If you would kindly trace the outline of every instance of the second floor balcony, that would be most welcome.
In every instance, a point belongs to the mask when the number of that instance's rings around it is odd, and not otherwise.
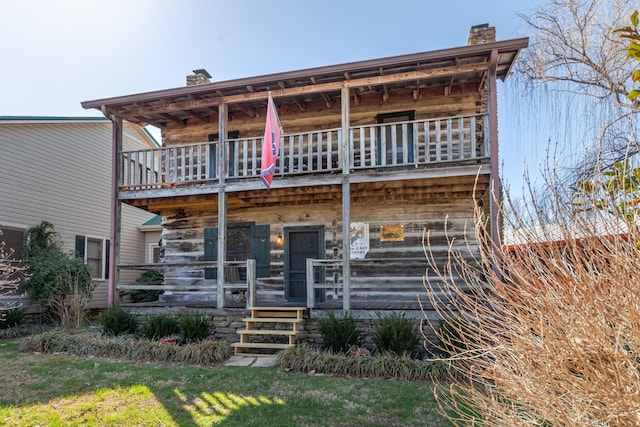
[[[342,128],[324,129],[286,134],[281,137],[276,176],[299,181],[309,177],[319,175],[336,176],[366,172],[380,173],[402,171],[403,176],[417,170],[454,165],[488,163],[490,150],[487,114],[437,118],[350,127],[348,138],[344,138]],[[216,141],[172,146],[155,149],[120,152],[119,157],[118,186],[121,194],[150,190],[213,186],[223,183],[240,186],[251,181],[259,185],[263,137],[251,137],[228,139],[221,143]],[[342,160],[346,155],[348,160],[346,166]]]

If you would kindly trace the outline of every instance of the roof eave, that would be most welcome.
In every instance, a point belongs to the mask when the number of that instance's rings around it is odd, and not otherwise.
[[[190,95],[245,86],[249,86],[310,76],[314,76],[331,73],[342,73],[367,68],[418,62],[437,61],[468,56],[489,55],[493,49],[499,53],[520,50],[528,47],[528,38],[521,38],[482,44],[464,46],[411,54],[388,57],[299,70],[237,79],[169,89],[81,102],[82,107],[86,109],[100,109],[104,106],[108,107],[139,102],[147,102],[161,98]],[[504,73],[500,78],[504,80],[508,74]]]

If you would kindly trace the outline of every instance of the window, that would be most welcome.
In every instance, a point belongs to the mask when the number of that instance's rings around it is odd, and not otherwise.
[[[210,172],[209,173],[209,178],[213,178],[218,177],[217,172],[217,161],[218,163],[217,153],[213,146],[210,146],[209,165]],[[227,161],[229,165],[228,172],[228,176],[231,177],[235,176],[235,166],[232,160],[235,156],[234,147],[236,147],[232,144],[227,144],[229,148],[227,155]],[[230,139],[237,139],[239,136],[239,131],[229,131],[227,134],[227,141]],[[208,142],[215,142],[219,141],[219,133],[209,134],[208,137]]]
[[[406,157],[408,163],[414,163],[413,123],[389,124],[384,127],[384,134],[382,131],[382,127],[378,129],[377,142],[377,157],[378,165],[385,165],[404,164],[404,151],[406,146]],[[415,111],[406,111],[376,115],[376,120],[378,124],[383,124],[413,121],[415,118]]]
[[[147,262],[152,263],[160,263],[161,257],[161,248],[159,245],[155,244],[150,244],[149,247]]]
[[[76,258],[83,260],[89,267],[92,278],[98,280],[105,280],[109,278],[109,248],[110,243],[108,239],[103,239],[77,235],[76,238]]]
[[[256,259],[256,277],[270,277],[270,225],[256,225],[252,223],[239,223],[227,225],[227,252],[226,259],[229,261],[245,261],[251,258]],[[204,233],[204,251],[205,261],[213,261],[217,260],[217,250],[218,228],[205,228]],[[215,268],[205,268],[205,279],[217,279],[217,269]],[[246,272],[244,268],[238,272],[240,280],[246,279]]]
[[[20,258],[24,247],[26,230],[24,229],[4,226],[0,226],[0,242],[4,242],[4,248],[3,250],[9,260],[16,260]]]

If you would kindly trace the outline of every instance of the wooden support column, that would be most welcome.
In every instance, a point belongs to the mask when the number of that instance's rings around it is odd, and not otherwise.
[[[499,152],[498,133],[497,110],[497,83],[496,72],[498,57],[498,53],[495,49],[490,53],[488,76],[488,102],[490,145],[491,173],[490,188],[490,232],[494,252],[498,250],[500,246],[500,221],[501,191],[502,191],[499,173]]]
[[[225,293],[224,289],[225,275],[226,245],[227,223],[226,216],[227,212],[227,202],[225,184],[225,178],[228,170],[227,165],[226,145],[227,133],[227,104],[219,104],[219,123],[218,142],[219,146],[217,163],[219,174],[218,211],[218,230],[217,253],[217,308],[224,308],[225,302]]]
[[[343,267],[343,310],[350,310],[350,224],[351,220],[350,213],[350,167],[351,141],[349,135],[350,117],[350,89],[344,86],[341,90],[341,112],[342,146],[342,219],[343,226],[342,228],[343,246],[342,251],[343,257],[342,261]]]
[[[119,280],[119,270],[117,269],[120,259],[121,220],[122,204],[118,197],[118,184],[121,180],[120,155],[123,143],[123,123],[121,118],[109,115],[103,107],[102,113],[112,121],[112,161],[111,165],[112,173],[111,177],[110,208],[110,231],[109,264],[108,268],[109,273],[107,299],[107,306],[110,308],[114,306],[115,300],[115,287]]]

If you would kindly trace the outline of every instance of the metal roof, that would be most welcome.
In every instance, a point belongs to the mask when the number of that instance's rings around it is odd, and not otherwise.
[[[339,97],[343,87],[360,92],[378,91],[383,92],[404,89],[418,90],[436,86],[449,86],[459,83],[477,82],[481,86],[486,80],[491,52],[497,52],[496,77],[502,80],[506,79],[520,50],[528,47],[528,37],[510,40],[431,51],[341,64],[196,85],[82,102],[82,106],[87,109],[98,109],[104,113],[143,125],[150,124],[161,127],[169,121],[180,123],[193,118],[206,122],[217,113],[217,106],[225,102],[229,107],[229,112],[240,111],[256,118],[256,110],[264,108],[268,92],[272,92],[277,104],[292,103],[303,111],[306,103],[322,99],[329,109]]]

